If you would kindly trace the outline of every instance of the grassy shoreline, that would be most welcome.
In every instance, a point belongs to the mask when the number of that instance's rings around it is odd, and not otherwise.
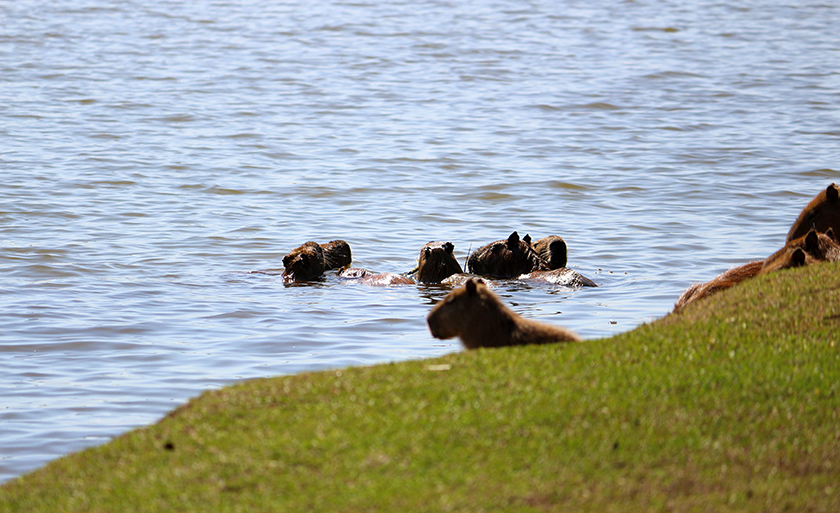
[[[756,278],[667,317],[612,338],[581,343],[471,351],[437,358],[249,381],[201,394],[153,425],[131,431],[104,445],[64,457],[0,487],[0,511],[533,511],[840,511],[840,264],[823,264]]]

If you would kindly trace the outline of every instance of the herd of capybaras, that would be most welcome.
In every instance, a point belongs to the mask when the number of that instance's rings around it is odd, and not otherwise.
[[[516,231],[508,237],[485,245],[468,255],[465,273],[454,255],[454,245],[450,242],[430,242],[421,247],[417,268],[407,273],[375,273],[363,268],[350,267],[352,256],[349,244],[341,239],[323,244],[308,242],[293,250],[283,258],[283,279],[288,282],[317,280],[329,271],[335,271],[340,278],[365,284],[383,286],[420,283],[458,287],[432,308],[427,320],[432,336],[443,339],[459,336],[466,348],[549,343],[580,340],[579,336],[568,329],[523,318],[506,307],[490,289],[494,279],[510,279],[545,282],[572,288],[597,286],[592,280],[567,267],[567,245],[562,237],[554,235],[533,241],[528,234],[521,238]],[[680,312],[688,305],[756,276],[784,269],[840,260],[840,187],[833,183],[818,194],[802,211],[788,232],[785,245],[767,258],[751,262],[728,270],[708,282],[692,284],[676,301],[674,312]]]

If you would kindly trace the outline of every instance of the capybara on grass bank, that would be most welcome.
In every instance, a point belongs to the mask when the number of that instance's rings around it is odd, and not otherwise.
[[[468,350],[481,347],[491,347],[576,341],[580,340],[579,336],[568,329],[523,318],[505,306],[495,294],[480,280],[468,280],[464,286],[453,291],[433,307],[427,318],[428,325],[433,336],[442,340],[458,336]]]
[[[424,245],[421,249],[417,273],[416,272],[417,281],[423,283],[439,283],[452,275],[459,274],[463,272],[461,267],[454,255],[454,245],[450,242],[445,242],[433,241]]]
[[[829,228],[826,233],[820,233],[814,229],[809,230],[807,234],[803,236],[788,242],[784,247],[766,259],[761,270],[762,275],[773,271],[824,262],[833,262],[840,261],[840,246],[834,238],[833,230]]]
[[[532,248],[530,242],[530,237],[526,236],[524,240],[520,239],[518,233],[514,231],[506,240],[499,240],[481,247],[469,256],[467,265],[469,272],[479,275],[484,275],[499,278],[512,278],[535,271],[545,271],[549,270],[547,265]]]
[[[707,283],[697,283],[692,285],[680,296],[675,305],[674,311],[679,312],[689,304],[707,297],[721,291],[732,287],[743,281],[754,277],[759,274],[765,261],[755,261],[730,269],[726,271]]]
[[[819,193],[802,211],[792,226],[786,238],[786,243],[807,234],[812,228],[821,233],[827,232],[829,228],[833,228],[835,237],[840,237],[840,187],[833,183]]]

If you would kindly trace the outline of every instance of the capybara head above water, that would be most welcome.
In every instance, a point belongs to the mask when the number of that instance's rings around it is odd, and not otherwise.
[[[417,280],[422,283],[439,283],[443,280],[452,275],[462,273],[462,269],[454,255],[454,245],[450,242],[444,242],[435,241],[425,244],[421,249],[417,274]]]
[[[478,249],[469,256],[467,265],[470,273],[501,278],[511,278],[539,270],[549,270],[548,266],[539,256],[530,245],[530,237],[526,235],[525,240],[521,240],[518,233],[514,231],[507,240],[500,240],[484,246]]]
[[[563,238],[559,236],[553,235],[539,239],[533,244],[533,248],[542,259],[547,263],[550,270],[558,269],[566,267],[567,261],[567,246]]]
[[[322,247],[317,243],[309,241],[293,250],[283,258],[284,269],[283,276],[286,281],[306,281],[315,279],[321,276],[325,270],[325,261]]]
[[[820,233],[814,229],[809,230],[806,235],[790,241],[781,249],[766,259],[760,273],[764,274],[778,270],[803,266],[821,262],[833,262],[840,261],[840,245],[835,241],[833,229],[829,228],[825,233]]]
[[[351,250],[349,244],[343,240],[334,240],[322,245],[325,263],[325,270],[341,269],[351,264],[352,260]]]
[[[840,187],[833,183],[819,193],[803,210],[792,226],[786,238],[786,243],[805,235],[813,228],[818,232],[825,233],[829,228],[833,228],[835,237],[840,237]]]
[[[469,279],[464,286],[453,291],[433,307],[427,318],[428,325],[433,336],[442,340],[458,336],[466,348],[471,349],[479,347],[495,347],[515,345],[538,344],[581,340],[576,334],[568,329],[523,318],[505,306],[495,294],[480,280]]]

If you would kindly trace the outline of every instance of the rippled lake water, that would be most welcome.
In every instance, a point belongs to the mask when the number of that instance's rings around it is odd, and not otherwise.
[[[448,291],[436,286],[366,287],[330,279],[307,285],[284,285],[279,277],[247,271],[282,267],[281,256],[304,241],[346,239],[354,250],[354,264],[378,271],[406,272],[415,265],[421,245],[432,240],[451,240],[462,263],[469,250],[511,234],[562,235],[570,245],[569,265],[601,285],[578,291],[509,282],[496,290],[518,313],[575,329],[591,342],[665,315],[684,288],[739,263],[765,257],[781,246],[789,226],[809,199],[839,176],[840,7],[827,1],[550,1],[546,0],[253,2],[57,0],[0,3],[0,243],[0,328],[0,482],[158,418],[203,390],[250,378],[433,356],[461,350],[458,340],[433,340],[424,323],[429,308]]]

